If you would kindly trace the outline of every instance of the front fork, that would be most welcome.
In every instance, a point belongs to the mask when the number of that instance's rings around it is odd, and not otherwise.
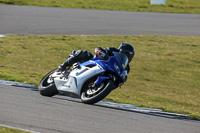
[[[114,83],[115,81],[114,80],[116,80],[112,77],[103,75],[98,75],[97,79],[96,80],[92,86],[92,87],[96,87],[100,86],[103,81],[106,80],[112,80]],[[117,85],[116,85],[111,89],[113,90],[117,88]]]
[[[113,80],[111,77],[103,75],[98,75],[97,80],[95,82],[96,85],[99,86],[101,82],[108,79]]]

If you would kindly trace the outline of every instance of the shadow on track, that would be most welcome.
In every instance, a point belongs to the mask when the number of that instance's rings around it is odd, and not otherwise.
[[[175,119],[187,121],[193,122],[197,122],[200,123],[200,120],[194,119],[192,119],[189,117],[180,116],[172,113],[162,112],[147,112],[137,111],[129,109],[117,107],[106,105],[101,104],[97,103],[95,104],[91,104],[93,105],[87,104],[84,105],[90,106],[94,106],[102,108],[112,109],[122,111],[131,112],[141,114],[154,116],[166,118],[171,119]],[[76,98],[73,98],[61,95],[57,95],[53,97],[51,97],[57,99],[64,100],[77,103],[83,104],[85,103],[82,103],[80,99]]]

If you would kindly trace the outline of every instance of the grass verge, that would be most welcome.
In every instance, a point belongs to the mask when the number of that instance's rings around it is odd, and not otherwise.
[[[113,35],[91,36],[54,35],[31,35],[21,36],[10,35],[0,39],[0,78],[3,79],[16,81],[38,85],[39,82],[44,75],[51,70],[57,67],[66,59],[68,55],[73,49],[78,50],[80,49],[89,51],[93,53],[95,47],[101,46],[102,47],[118,47],[121,42],[128,42],[133,44],[136,50],[136,54],[130,65],[131,69],[127,82],[124,86],[113,91],[105,100],[136,105],[142,107],[160,108],[166,111],[184,114],[191,116],[193,118],[200,119],[200,65],[200,37],[190,37],[168,36],[125,36]]]
[[[11,128],[4,127],[0,127],[0,133],[31,133],[29,132],[20,130]]]
[[[23,5],[37,6],[54,7],[73,8],[93,9],[113,10],[133,11],[162,12],[181,13],[190,13],[199,14],[200,12],[200,1],[198,0],[166,0],[166,5],[150,5],[150,0],[122,0],[78,0],[74,1],[70,0],[0,0],[0,3],[3,4]]]

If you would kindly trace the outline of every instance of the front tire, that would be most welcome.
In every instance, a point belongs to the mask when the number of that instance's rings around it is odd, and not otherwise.
[[[98,102],[103,99],[115,88],[114,83],[112,80],[104,80],[98,87],[94,88],[94,86],[92,89],[91,85],[95,82],[93,81],[88,82],[84,85],[84,89],[85,88],[81,94],[81,99],[83,103],[89,104],[93,104],[97,102]]]
[[[55,95],[59,93],[55,85],[54,81],[50,76],[58,69],[55,69],[53,70],[46,75],[44,77],[40,82],[38,87],[39,91],[39,92],[41,95],[50,97]]]

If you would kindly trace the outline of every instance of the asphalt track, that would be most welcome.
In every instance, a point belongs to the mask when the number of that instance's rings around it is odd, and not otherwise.
[[[143,113],[100,105],[87,105],[82,103],[78,100],[67,98],[68,97],[57,96],[50,98],[39,95],[37,91],[33,91],[23,87],[17,87],[4,85],[0,85],[0,124],[31,130],[44,133],[200,133],[200,125],[199,121],[188,120],[184,119],[176,119],[166,116],[147,113]],[[126,12],[110,11],[100,11],[76,9],[49,8],[17,6],[10,6],[0,5],[0,34],[71,34],[84,35],[93,34],[97,35],[102,34],[123,34],[138,35],[151,34],[155,35],[159,34],[168,35],[176,35],[199,36],[200,29],[200,15],[194,15],[183,14],[147,13]]]
[[[182,119],[174,119],[168,118],[161,116],[157,116],[146,113],[142,113],[121,109],[114,108],[101,105],[89,105],[81,103],[78,99],[76,100],[65,97],[60,96],[50,97],[44,97],[38,94],[38,91],[33,91],[29,89],[21,87],[17,87],[4,85],[0,85],[0,124],[7,125],[11,126],[44,133],[199,133],[200,129],[200,125],[199,121],[186,120]]]
[[[0,5],[0,34],[20,34],[24,35],[31,34],[61,34],[84,35],[98,35],[107,34],[130,35],[164,35],[187,36],[200,36],[200,15],[184,14],[157,13],[141,12],[112,11],[94,10],[74,9],[34,7],[20,6]]]

